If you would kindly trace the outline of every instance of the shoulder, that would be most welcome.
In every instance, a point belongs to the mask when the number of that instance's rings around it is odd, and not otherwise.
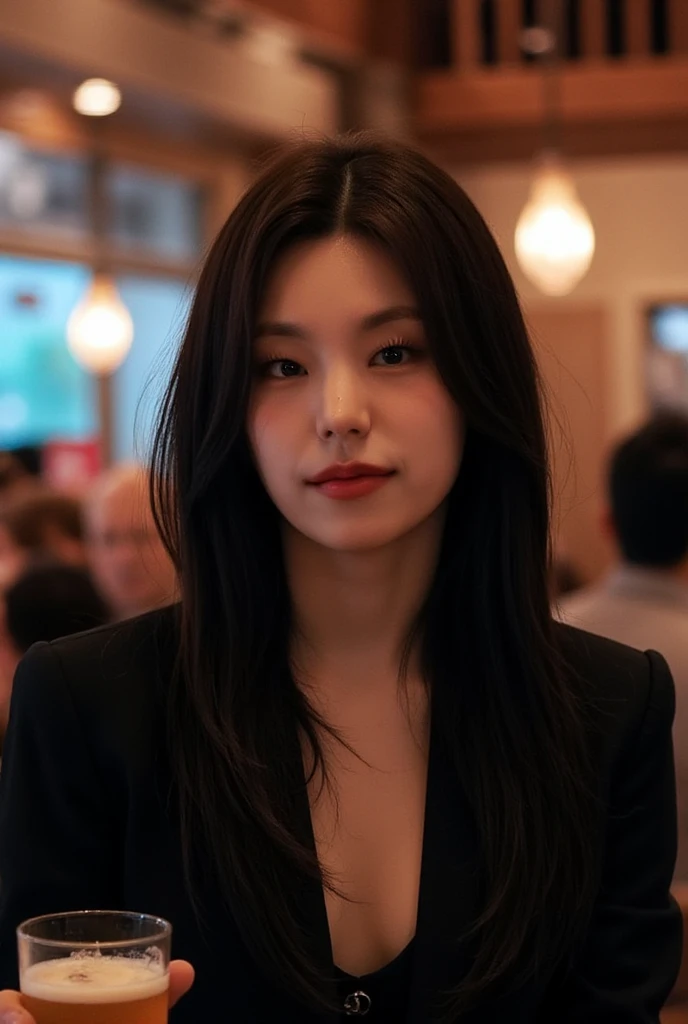
[[[35,715],[40,709],[45,713],[54,705],[56,712],[67,700],[86,715],[122,708],[122,714],[133,715],[155,702],[163,684],[173,670],[178,634],[178,607],[174,606],[47,643],[36,643],[23,658],[17,670],[12,697],[12,713],[19,713],[22,708],[30,708]]]
[[[640,735],[666,737],[670,731],[675,707],[674,685],[666,660],[655,651],[642,652],[633,648],[562,623],[556,623],[556,630],[560,648],[571,683],[580,694],[585,710],[585,717],[597,735],[601,735],[610,753],[615,753],[632,744]]]
[[[169,653],[174,646],[178,631],[179,606],[171,606],[129,619],[103,626],[46,643],[35,644],[23,659],[23,663],[34,663],[55,660],[71,674],[86,671],[100,676],[116,672],[121,666],[142,668],[147,661],[163,652]]]

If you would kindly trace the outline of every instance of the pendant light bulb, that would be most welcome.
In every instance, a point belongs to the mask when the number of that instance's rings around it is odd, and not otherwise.
[[[519,218],[515,232],[515,248],[518,261],[526,276],[546,295],[562,296],[572,291],[589,269],[595,249],[595,234],[590,218],[578,197],[573,180],[557,158],[549,156],[543,160],[533,182],[530,196]]]
[[[94,374],[109,374],[118,368],[126,357],[133,342],[134,330],[131,315],[122,301],[111,276],[103,274],[96,274],[87,292],[71,313],[67,326],[68,347],[79,364]]]

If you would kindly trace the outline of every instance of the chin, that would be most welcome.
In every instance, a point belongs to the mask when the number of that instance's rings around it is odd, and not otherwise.
[[[340,553],[357,553],[372,552],[388,546],[400,540],[411,530],[415,524],[397,528],[392,528],[389,522],[376,525],[362,522],[345,527],[329,530],[320,529],[306,534],[312,542],[323,548]]]

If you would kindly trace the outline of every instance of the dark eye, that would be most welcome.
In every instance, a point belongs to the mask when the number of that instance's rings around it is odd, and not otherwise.
[[[304,372],[303,367],[295,361],[289,360],[273,360],[264,365],[264,372],[266,376],[281,379],[289,378],[299,376]]]
[[[411,352],[407,346],[393,345],[384,348],[377,353],[373,359],[374,365],[395,366],[402,365],[410,360]]]

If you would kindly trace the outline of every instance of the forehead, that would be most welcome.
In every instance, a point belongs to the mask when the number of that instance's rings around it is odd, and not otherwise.
[[[296,244],[278,260],[269,278],[260,311],[262,318],[276,318],[301,322],[308,320],[328,320],[337,316],[361,317],[382,308],[399,305],[415,305],[414,293],[395,264],[383,251],[366,241],[350,236],[338,236]]]

